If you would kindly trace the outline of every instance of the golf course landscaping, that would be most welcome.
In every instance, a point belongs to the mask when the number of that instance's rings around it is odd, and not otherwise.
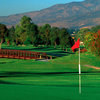
[[[52,56],[53,59],[45,60],[38,60],[32,59],[30,60],[16,59],[0,58],[0,100],[99,100],[100,98],[100,57],[92,54],[88,52],[83,53],[82,52],[80,56],[81,60],[81,69],[82,73],[80,76],[78,73],[78,58],[79,60],[78,52],[73,53],[69,48],[67,53],[59,48],[55,49],[52,47],[40,47],[34,48],[31,46],[23,46],[25,47],[20,46],[18,47],[4,46],[1,48],[5,49],[9,49],[14,50],[12,49],[21,50],[31,51],[40,52],[45,52],[48,56]]]

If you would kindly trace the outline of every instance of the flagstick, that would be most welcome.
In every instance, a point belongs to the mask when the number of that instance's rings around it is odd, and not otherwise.
[[[79,48],[79,76],[81,74],[81,70],[80,61],[80,46]]]
[[[79,75],[79,94],[81,94],[81,75]]]
[[[81,72],[80,59],[80,46],[79,48],[79,94],[81,94]]]

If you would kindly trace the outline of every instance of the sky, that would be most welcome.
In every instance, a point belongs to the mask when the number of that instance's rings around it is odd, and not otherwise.
[[[23,13],[33,11],[37,11],[41,10],[45,8],[47,8],[56,4],[63,4],[71,2],[76,2],[74,1],[78,2],[83,1],[85,0],[0,0],[0,16],[8,16],[9,15]]]

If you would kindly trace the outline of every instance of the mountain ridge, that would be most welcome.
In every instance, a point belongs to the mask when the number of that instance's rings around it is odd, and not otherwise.
[[[18,23],[22,16],[27,15],[25,16],[31,17],[31,18],[35,24],[42,25],[47,23],[53,26],[62,27],[74,28],[91,27],[95,25],[99,25],[100,23],[100,13],[99,15],[100,9],[100,0],[84,0],[86,1],[78,2],[74,2],[63,4],[59,4],[52,6],[48,8],[43,9],[39,11],[27,12],[29,13],[16,14],[8,16],[0,17],[0,23],[3,23],[9,26],[9,25],[11,26],[12,25],[16,25]]]

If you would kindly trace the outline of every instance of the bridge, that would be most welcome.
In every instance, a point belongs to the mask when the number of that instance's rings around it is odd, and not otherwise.
[[[4,49],[0,49],[0,58],[6,58],[19,59],[49,59],[49,58],[46,53],[40,52],[27,51],[19,50],[12,50]]]

